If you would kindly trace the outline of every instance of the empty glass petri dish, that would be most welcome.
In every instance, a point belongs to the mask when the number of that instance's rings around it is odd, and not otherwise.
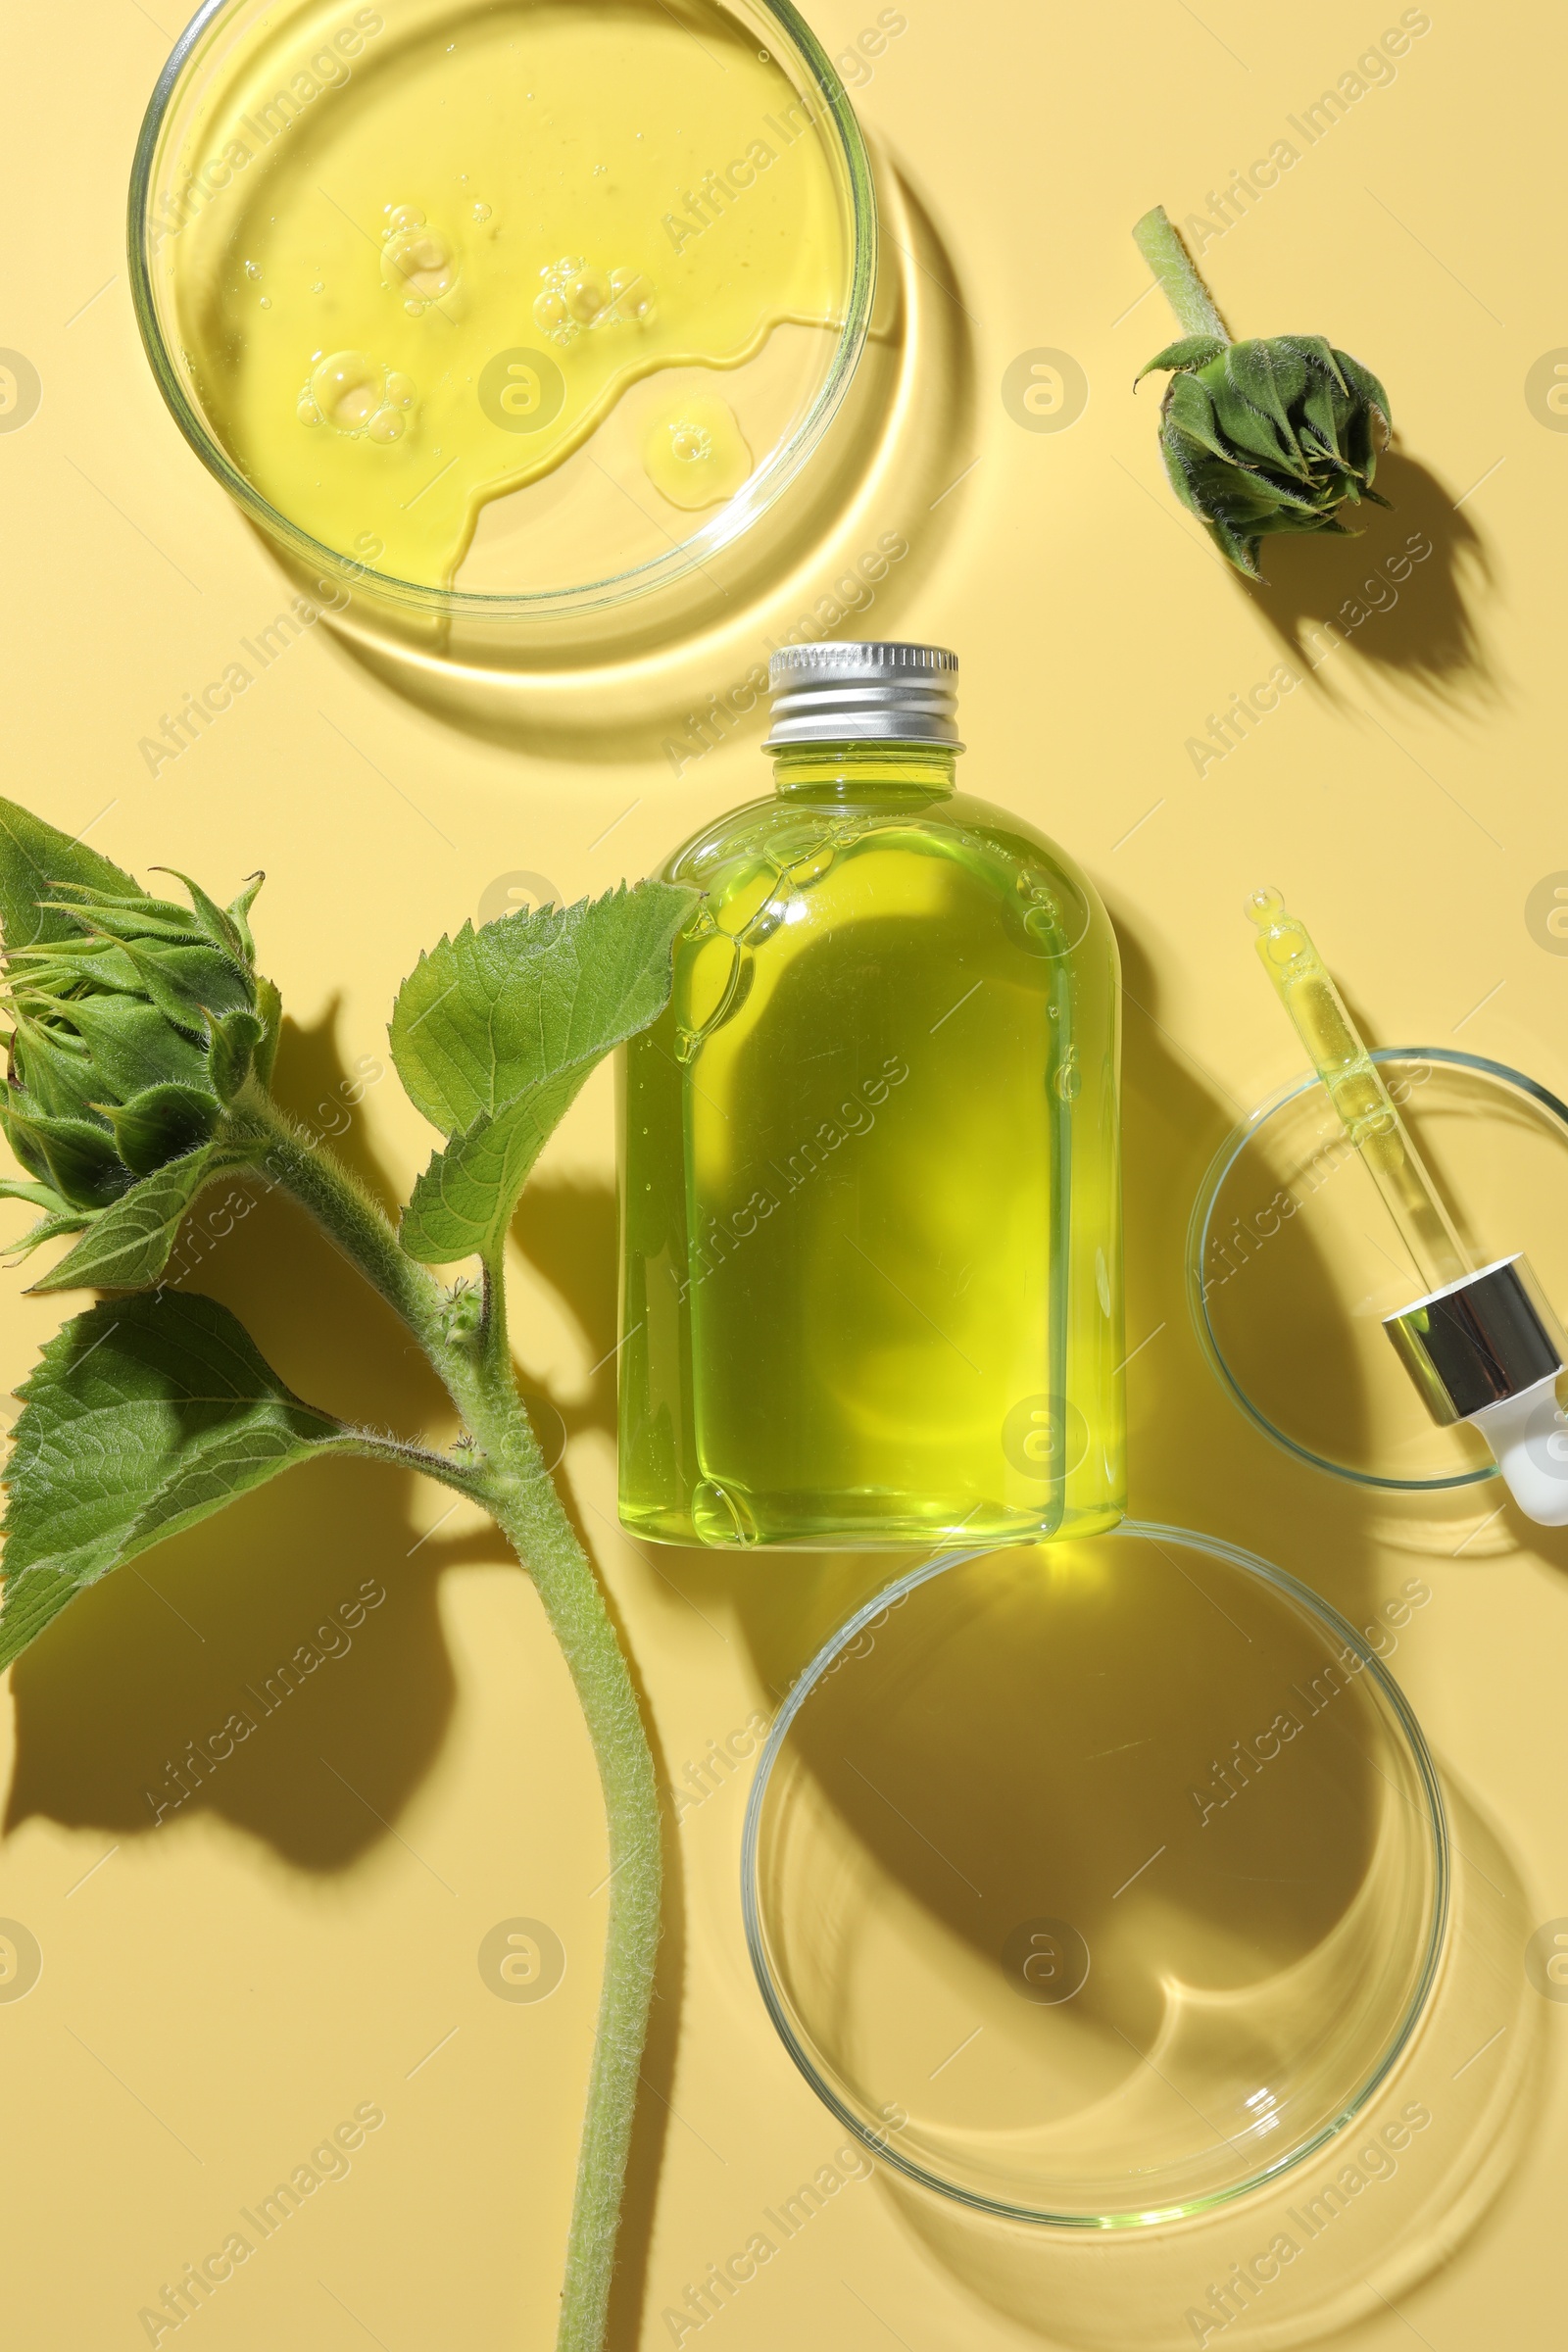
[[[190,445],[245,512],[327,596],[336,584],[412,625],[578,620],[662,589],[695,588],[724,551],[785,529],[788,498],[846,392],[866,333],[875,273],[876,216],[867,155],[841,81],[790,0],[380,0],[370,9],[301,0],[207,0],[176,42],[151,100],[132,166],[130,277],[142,338],[163,395]]]
[[[1192,1315],[1210,1366],[1240,1408],[1277,1445],[1312,1465],[1376,1489],[1423,1491],[1475,1485],[1498,1475],[1492,1454],[1474,1430],[1434,1424],[1382,1327],[1382,1319],[1422,1294],[1423,1285],[1319,1081],[1303,1076],[1261,1106],[1223,1144],[1202,1180],[1189,1224],[1187,1274]],[[1450,1049],[1406,1048],[1373,1054],[1478,1266],[1519,1250],[1528,1256],[1551,1299],[1568,1300],[1568,1232],[1560,1211],[1568,1171],[1568,1107],[1533,1079],[1507,1066]]]
[[[762,1996],[794,2060],[835,2116],[889,2163],[945,2196],[1013,2219],[1088,2230],[1168,2222],[1241,2195],[1304,2158],[1356,2116],[1395,2064],[1422,2011],[1440,1955],[1447,1908],[1447,1839],[1440,1789],[1417,1724],[1366,1639],[1299,1583],[1244,1549],[1179,1529],[1131,1522],[1095,1540],[928,1561],[856,1612],[800,1678],[766,1743],[749,1803],[742,1869],[747,1939]]]

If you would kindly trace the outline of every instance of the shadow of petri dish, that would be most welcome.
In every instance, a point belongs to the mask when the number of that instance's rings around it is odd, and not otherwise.
[[[960,2203],[1017,2221],[1104,2230],[1158,2224],[1214,2209],[1311,2156],[1362,2110],[1402,2051],[1426,2001],[1443,1944],[1449,1880],[1444,1805],[1421,1733],[1396,1687],[1347,1623],[1295,1580],[1242,1549],[1184,1530],[1129,1523],[1090,1543],[986,1552],[923,1565],[853,1615],[797,1683],[763,1752],[746,1822],[742,1894],[752,1961],[765,2003],[795,2062],[835,2116],[898,2170]]]
[[[1497,1476],[1490,1451],[1472,1429],[1434,1424],[1382,1328],[1382,1318],[1411,1301],[1424,1287],[1319,1081],[1303,1077],[1262,1105],[1221,1146],[1200,1186],[1189,1225],[1187,1273],[1190,1308],[1210,1368],[1244,1413],[1279,1446],[1320,1469],[1376,1488],[1417,1493],[1478,1484]],[[1550,1298],[1568,1301],[1568,1234],[1560,1209],[1568,1180],[1568,1107],[1528,1075],[1447,1048],[1380,1049],[1374,1055],[1478,1266],[1518,1251],[1528,1256]]]
[[[340,25],[304,0],[208,0],[179,37],[153,92],[132,166],[129,233],[132,290],[145,348],[163,395],[191,447],[295,573],[317,584],[343,629],[459,660],[506,659],[536,630],[543,645],[615,643],[637,607],[687,616],[791,534],[819,445],[853,383],[872,319],[878,229],[870,162],[842,82],[790,0],[612,0],[588,13],[570,0],[387,0]],[[712,499],[661,497],[646,450],[666,410],[697,402],[676,448],[714,469]],[[451,526],[424,546],[408,519],[451,500]],[[587,81],[592,121],[570,116]],[[401,156],[389,133],[409,117]]]

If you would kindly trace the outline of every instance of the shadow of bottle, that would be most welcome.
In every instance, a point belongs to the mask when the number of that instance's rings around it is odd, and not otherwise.
[[[1251,1543],[1315,1583],[1354,1618],[1371,1595],[1354,1500],[1281,1459],[1242,1422],[1199,1365],[1181,1296],[1181,1246],[1187,1197],[1234,1113],[1160,1026],[1151,970],[1123,924],[1128,995],[1125,1112],[1130,1335],[1135,1348],[1148,1335],[1150,1353],[1134,1383],[1133,1453],[1138,1505]],[[907,2223],[971,2290],[1041,2333],[1038,2312],[1054,2311],[1053,2337],[1093,2345],[1157,2346],[1172,2292],[1189,2341],[1193,2325],[1183,2316],[1256,2249],[1226,2238],[1227,2262],[1207,2250],[1219,2240],[1178,2232],[1166,2263],[1167,2232],[1117,2238],[1113,2296],[1103,2237],[1084,2247],[979,2220],[899,2182],[888,2189]],[[897,1563],[849,1555],[737,1556],[662,1547],[660,1556],[683,1592],[731,1612],[743,1630],[760,1682],[776,1696],[856,1601],[884,1585]],[[613,1197],[607,1186],[541,1184],[524,1199],[515,1237],[571,1307],[598,1368],[584,1397],[554,1399],[564,1430],[613,1429]],[[614,2306],[616,2340],[633,2340],[642,2305],[646,2252],[667,2121],[665,2106],[679,2032],[684,1935],[678,1856],[671,1854],[671,1915],[646,2073],[658,2096],[644,2101],[627,2198],[625,2258]],[[1493,1953],[1481,1976],[1496,1994],[1517,1979],[1519,1900],[1513,1868],[1489,1832],[1475,1825],[1462,1794],[1450,1791],[1466,1865],[1481,1877],[1462,1938],[1472,1955]],[[1490,2172],[1503,2165],[1522,2126],[1513,2036],[1506,2082],[1472,2113],[1471,2092],[1491,2081],[1480,2058],[1472,2071],[1462,2064],[1487,2038],[1479,2032],[1448,2073],[1468,2087],[1450,2106],[1469,2136],[1488,2135]],[[847,1799],[844,1815],[882,1867],[905,1871],[934,1920],[942,1899],[886,1847],[886,1826]],[[1417,2212],[1398,2226],[1385,2287],[1402,2263],[1430,2267],[1432,2199],[1423,2193]],[[1320,1926],[1329,1922],[1355,1875],[1356,1855],[1327,1854],[1307,1906]],[[1478,2021],[1477,1996],[1450,1967],[1438,1991],[1453,2048]],[[1444,2153],[1447,2230],[1485,2197],[1481,2178]],[[1329,2305],[1314,2288],[1305,2317],[1276,2287],[1267,2320],[1283,2343],[1316,2328]],[[416,1365],[392,1417],[409,1427],[432,1401]],[[398,1789],[360,1783],[385,1812],[396,1813]],[[1374,2169],[1381,2212],[1392,2225],[1397,2200],[1382,2195],[1388,2181]],[[1300,2197],[1321,2196],[1314,2175],[1301,2174]],[[170,1596],[196,1598],[199,1571]],[[313,1289],[311,1328],[329,1323]],[[304,1092],[325,1095],[323,1061]],[[1446,2150],[1446,2133],[1409,2144]],[[1187,2289],[1193,2270],[1204,2270],[1201,2294]],[[33,1728],[24,1722],[24,1744],[39,1756]],[[1319,1376],[1345,1377],[1344,1364],[1323,1364]],[[1244,2219],[1265,2208],[1249,2204],[1226,2213]],[[1347,2221],[1333,2244],[1356,2243]],[[1334,2295],[1351,2291],[1335,2265]],[[1118,2315],[1099,2333],[1096,2313]],[[1328,2200],[1332,2219],[1352,2209]],[[1157,1185],[1139,1174],[1157,1167]],[[1441,2048],[1428,2033],[1420,2047]]]
[[[1457,1880],[1445,1958],[1426,2014],[1400,2066],[1352,2124],[1274,2187],[1176,2228],[1107,2233],[1047,2231],[987,2220],[888,2174],[883,2188],[909,2230],[975,2295],[1045,2341],[1138,2352],[1211,2340],[1244,2313],[1256,2340],[1284,2345],[1334,2333],[1430,2275],[1481,2223],[1533,2127],[1532,2055],[1538,2028],[1518,1957],[1532,1920],[1509,1850],[1453,1775],[1445,1776]],[[1134,1505],[1248,1542],[1302,1576],[1360,1625],[1374,1620],[1368,1498],[1286,1459],[1244,1421],[1205,1373],[1188,1325],[1181,1276],[1186,1208],[1214,1146],[1239,1114],[1161,1026],[1151,964],[1122,921],[1127,1002],[1124,1110],[1130,1344],[1151,1348],[1133,1385]],[[661,1547],[660,1557],[684,1592],[739,1621],[760,1683],[776,1700],[836,1623],[897,1572],[897,1563],[849,1555],[732,1555]],[[573,1305],[596,1360],[613,1348],[612,1200],[607,1189],[544,1189],[523,1205],[517,1237]],[[837,1759],[821,1757],[816,1788],[874,1871],[899,1884],[941,1933],[967,1927],[960,1884]],[[957,1732],[938,1724],[903,1767],[880,1745],[875,1766],[882,1796],[943,1843],[942,1790],[955,1785],[961,1747],[1009,1711],[993,1690],[990,1718],[977,1706]],[[1310,1884],[1293,1892],[1277,1924],[1288,1933],[1329,1936],[1364,1880],[1370,1847],[1325,1849]],[[1353,1358],[1328,1326],[1302,1375],[1355,1389]],[[1049,1658],[1014,1653],[1017,1721],[1049,1681]],[[613,1428],[612,1380],[603,1372],[574,1425]],[[977,1839],[1004,1874],[1017,1867],[1018,1843],[1004,1818]],[[966,1874],[986,1876],[972,1823],[951,1828]],[[654,2176],[643,2166],[634,2192],[644,2214]],[[1297,2249],[1288,2262],[1267,2251],[1283,2236]],[[1021,1886],[1011,1908],[1026,1911],[1037,1896]],[[1193,1732],[1178,1706],[1165,1730]],[[1079,1842],[1096,1829],[1093,1815],[1073,1829]]]
[[[1127,980],[1125,1133],[1129,1342],[1150,1351],[1135,1381],[1131,1437],[1135,1507],[1250,1544],[1298,1574],[1360,1625],[1375,1619],[1364,1499],[1285,1459],[1243,1420],[1204,1369],[1185,1314],[1183,1249],[1187,1205],[1212,1151],[1237,1114],[1162,1028],[1150,966],[1122,924]],[[1015,1875],[1028,1841],[1005,1811],[987,1822],[947,1818],[953,1790],[974,1783],[971,1751],[1027,1715],[1029,1693],[1052,1690],[1058,1708],[1071,1707],[1072,1690],[1052,1686],[1048,1650],[1005,1644],[990,1705],[925,1724],[920,1741],[894,1754],[878,1740],[873,1791],[825,1754],[815,1759],[816,1796],[871,1872],[897,1887],[937,1936],[966,1939],[996,1961],[996,1935],[975,1936],[975,1905],[961,1879]],[[1050,2334],[1088,2344],[1162,2345],[1162,2321],[1192,2239],[1183,2239],[1145,2304],[1139,2301],[1152,2259],[1118,2232],[1116,2258],[1131,2284],[1108,2298],[1107,2238],[1086,2234],[1080,2271],[1042,2290],[1042,2233],[1010,2230],[897,2181],[889,2191],[929,2245],[973,2290],[1044,2335],[1037,2314],[1057,2313]],[[764,1687],[779,1696],[830,1627],[889,1579],[890,1563],[850,1556],[725,1555],[665,1549],[672,1574],[704,1606],[729,1606]],[[1486,1996],[1517,1979],[1518,1878],[1496,1839],[1477,1826],[1463,1791],[1450,1788],[1466,1873],[1482,1874],[1460,1913],[1467,1968],[1447,1962],[1419,2046],[1443,2058],[1469,2031]],[[1442,2226],[1452,2230],[1482,2192],[1454,2150],[1484,2129],[1501,2166],[1522,2123],[1518,2069],[1510,2056],[1506,2082],[1476,2106],[1470,2085],[1445,2112],[1460,2124],[1422,2141],[1389,2110],[1405,2145],[1440,2152],[1383,2209],[1410,2277],[1431,2263],[1429,2174],[1442,2172]],[[1329,1944],[1374,1874],[1376,1848],[1370,1838],[1323,1846],[1274,1921],[1282,1938],[1298,1949]],[[1274,2293],[1268,2320],[1283,2342],[1313,2328],[1348,2286],[1335,2266],[1331,2287]],[[1150,1697],[1149,1717],[1171,1738],[1217,1726],[1214,1685],[1196,1681],[1186,1708]],[[1354,1386],[1353,1364],[1331,1325],[1304,1376]],[[1385,2173],[1386,2141],[1375,2143],[1358,2178],[1382,2184],[1412,2170]],[[1069,1828],[1074,1852],[1107,1827],[1092,1810]],[[1176,2305],[1176,2341],[1192,2340],[1191,2296]],[[1309,2166],[1298,2177],[1308,2200],[1326,2193]],[[1022,1914],[1038,1894],[1019,1884],[1009,1908]],[[1327,2196],[1330,2217],[1351,2208],[1344,2187]],[[1326,2180],[1350,2160],[1336,2137]],[[1486,2036],[1479,2033],[1447,2072],[1456,2073]],[[1316,2255],[1300,2278],[1330,2278]],[[960,1879],[932,1850],[960,1855]],[[1385,2108],[1367,2112],[1368,2131],[1382,2131]],[[1150,2247],[1169,2233],[1132,2233]],[[1168,1654],[1155,1638],[1143,1658]],[[1413,2099],[1408,2065],[1397,2078]]]

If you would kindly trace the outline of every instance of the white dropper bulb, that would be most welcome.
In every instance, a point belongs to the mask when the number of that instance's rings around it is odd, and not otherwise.
[[[1469,1415],[1469,1423],[1485,1438],[1513,1499],[1535,1524],[1553,1527],[1568,1525],[1568,1417],[1557,1403],[1556,1375],[1550,1375],[1527,1390]]]

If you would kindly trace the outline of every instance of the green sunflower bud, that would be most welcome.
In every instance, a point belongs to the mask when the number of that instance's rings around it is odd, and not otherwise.
[[[88,1228],[145,1180],[180,1162],[193,1190],[215,1163],[226,1107],[254,1074],[269,1079],[280,1009],[275,990],[257,974],[248,912],[263,879],[258,874],[226,909],[181,874],[189,906],[149,894],[128,874],[15,805],[0,801],[0,932],[5,942],[0,1012],[10,1023],[4,1083],[0,1087],[0,1124],[29,1181],[0,1180],[0,1196],[27,1200],[45,1212],[19,1247]]]
[[[1133,233],[1187,332],[1139,370],[1171,372],[1161,407],[1160,447],[1167,476],[1178,497],[1202,521],[1226,558],[1247,575],[1256,578],[1261,538],[1274,532],[1348,534],[1341,513],[1365,501],[1389,505],[1372,487],[1380,451],[1388,444],[1392,411],[1383,385],[1360,364],[1320,337],[1298,335],[1233,342],[1180,239],[1160,208],[1140,220]]]

